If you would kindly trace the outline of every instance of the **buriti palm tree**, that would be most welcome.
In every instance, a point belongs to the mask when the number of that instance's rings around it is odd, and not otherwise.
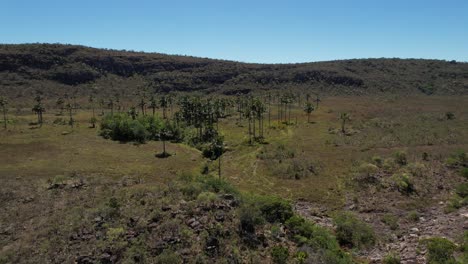
[[[7,110],[7,105],[8,103],[6,98],[2,97],[0,97],[0,107],[2,108],[3,116],[4,125],[4,129],[7,129],[7,118],[6,114]]]
[[[152,113],[153,117],[155,116],[155,112],[157,107],[158,107],[157,102],[154,96],[153,95],[150,99],[149,109],[150,108],[152,109]]]
[[[319,102],[321,102],[321,99],[319,98],[319,94],[316,94],[316,99],[315,100],[316,104],[316,108],[317,110],[319,106]]]
[[[214,160],[218,159],[218,171],[219,179],[221,179],[221,159],[222,155],[224,152],[224,142],[222,137],[220,136],[218,136],[212,143],[211,147],[212,149],[212,159]]]
[[[305,107],[304,110],[307,114],[307,122],[310,123],[310,115],[315,109],[313,104],[309,102],[307,102]]]
[[[42,127],[43,121],[43,114],[45,111],[45,109],[42,103],[42,97],[40,91],[36,96],[35,98],[36,104],[33,106],[32,111],[37,114],[38,122],[39,126]]]
[[[68,110],[69,116],[69,125],[70,125],[72,129],[74,125],[73,114],[73,104],[69,102],[66,105],[66,109]]]
[[[138,105],[141,109],[141,112],[144,117],[146,115],[145,110],[146,103],[145,98],[146,97],[142,96]]]
[[[59,110],[60,108],[60,111],[58,115],[61,115],[59,116],[63,115],[64,105],[64,99],[61,97],[59,97],[56,102],[56,106]]]
[[[347,133],[346,132],[345,127],[347,121],[350,121],[350,114],[349,114],[345,112],[340,114],[340,118],[342,122],[341,129],[343,134]]]
[[[163,110],[163,119],[166,119],[167,118],[167,114],[168,100],[167,96],[163,95],[162,97],[161,95],[160,101],[160,105]]]

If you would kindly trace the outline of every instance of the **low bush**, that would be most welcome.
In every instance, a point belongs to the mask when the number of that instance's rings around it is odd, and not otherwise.
[[[287,201],[281,198],[273,196],[262,196],[257,200],[259,208],[263,215],[267,221],[273,223],[278,222],[283,223],[293,216],[293,210],[291,204]]]
[[[182,261],[180,257],[175,253],[169,250],[164,250],[161,254],[157,256],[156,260],[156,264],[175,264],[182,263]]]
[[[406,152],[402,151],[396,151],[394,155],[394,159],[397,164],[402,165],[402,166],[407,164],[407,156]]]
[[[412,211],[408,213],[407,217],[410,221],[415,222],[419,221],[420,218],[420,214],[416,211]]]
[[[355,215],[349,212],[343,212],[336,215],[334,219],[336,227],[336,234],[338,241],[341,245],[346,246],[353,248],[365,248],[374,244],[375,242],[375,237],[374,232],[371,227],[367,224],[358,219]]]
[[[427,257],[428,263],[432,263],[436,264],[441,263],[455,263],[455,258],[454,260],[453,254],[456,248],[456,245],[447,239],[438,237],[427,239],[421,242],[426,246],[428,253]]]
[[[415,176],[421,177],[423,176],[426,169],[425,165],[421,163],[417,162],[415,163],[410,163],[407,167],[407,168],[411,174]]]
[[[466,167],[462,168],[460,170],[460,175],[466,179],[468,179],[468,168]]]
[[[289,254],[289,252],[287,248],[280,246],[274,246],[271,251],[271,255],[273,262],[273,263],[280,264],[286,264],[288,260]]]
[[[456,194],[460,196],[461,198],[465,198],[468,197],[468,183],[463,183],[458,186],[457,186],[456,190]]]
[[[337,240],[327,229],[316,225],[311,222],[307,221],[301,217],[295,215],[286,221],[285,225],[289,229],[291,234],[298,245],[301,246],[301,251],[308,253],[308,260],[310,260],[314,263],[353,263],[351,257],[341,249]]]
[[[396,255],[398,254],[392,252],[386,255],[383,260],[383,264],[400,264],[401,262],[400,256]]]
[[[125,142],[135,141],[133,142],[143,143],[149,140],[160,140],[162,139],[170,141],[175,141],[179,142],[183,139],[184,135],[183,129],[175,124],[167,121],[165,122],[158,118],[150,116],[141,116],[134,118],[130,115],[124,113],[120,114],[115,114],[111,115],[109,114],[103,117],[101,124],[101,130],[100,135],[105,138]]]
[[[395,216],[391,214],[386,214],[382,217],[381,221],[387,225],[391,230],[395,230],[398,229],[399,225],[398,222],[398,218]]]
[[[415,190],[414,185],[412,181],[411,177],[409,173],[400,173],[392,176],[392,179],[396,188],[402,193],[407,194],[412,194]]]

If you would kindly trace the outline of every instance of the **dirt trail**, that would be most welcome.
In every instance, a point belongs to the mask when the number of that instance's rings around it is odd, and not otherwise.
[[[381,263],[386,254],[390,252],[394,252],[400,255],[402,264],[413,264],[426,263],[426,250],[420,246],[419,241],[426,238],[435,237],[443,237],[455,241],[460,238],[464,231],[468,229],[468,207],[462,208],[455,212],[446,214],[444,211],[445,204],[440,204],[429,208],[420,214],[420,219],[416,222],[401,221],[398,231],[398,235],[380,230],[374,223],[379,223],[380,215],[376,213],[371,213],[359,214],[360,217],[373,225],[378,237],[386,236],[390,236],[390,242],[382,241],[371,249],[359,252],[360,256],[368,258],[371,263]],[[303,201],[300,201],[295,204],[295,211],[301,216],[314,222],[319,225],[332,229],[334,228],[332,219],[327,214],[326,209],[315,204]]]

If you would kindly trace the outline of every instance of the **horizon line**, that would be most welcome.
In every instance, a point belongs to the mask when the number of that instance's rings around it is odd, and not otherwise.
[[[468,63],[468,61],[458,60],[452,60],[436,58],[426,58],[404,57],[373,57],[349,58],[345,58],[326,60],[307,61],[293,62],[253,62],[243,61],[232,59],[220,58],[206,57],[195,55],[182,54],[170,53],[165,53],[156,51],[142,50],[123,49],[103,47],[91,46],[83,44],[70,43],[54,42],[23,42],[21,43],[0,43],[0,45],[10,46],[17,45],[51,45],[74,46],[100,50],[106,50],[120,52],[138,53],[151,54],[156,54],[168,56],[187,57],[212,60],[246,64],[269,65],[287,65],[308,64],[315,63],[336,62],[341,61],[364,60],[376,60],[380,59],[385,60],[417,60],[438,61],[449,62],[464,63]]]

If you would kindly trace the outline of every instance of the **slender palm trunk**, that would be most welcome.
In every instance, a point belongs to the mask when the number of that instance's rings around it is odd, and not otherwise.
[[[71,127],[72,128],[73,128],[73,124],[74,122],[72,116],[72,109],[70,106],[69,111],[69,116],[70,120],[69,118],[69,123]]]
[[[4,125],[4,129],[7,129],[7,121],[6,112],[6,108],[7,107],[3,106],[3,111]]]

